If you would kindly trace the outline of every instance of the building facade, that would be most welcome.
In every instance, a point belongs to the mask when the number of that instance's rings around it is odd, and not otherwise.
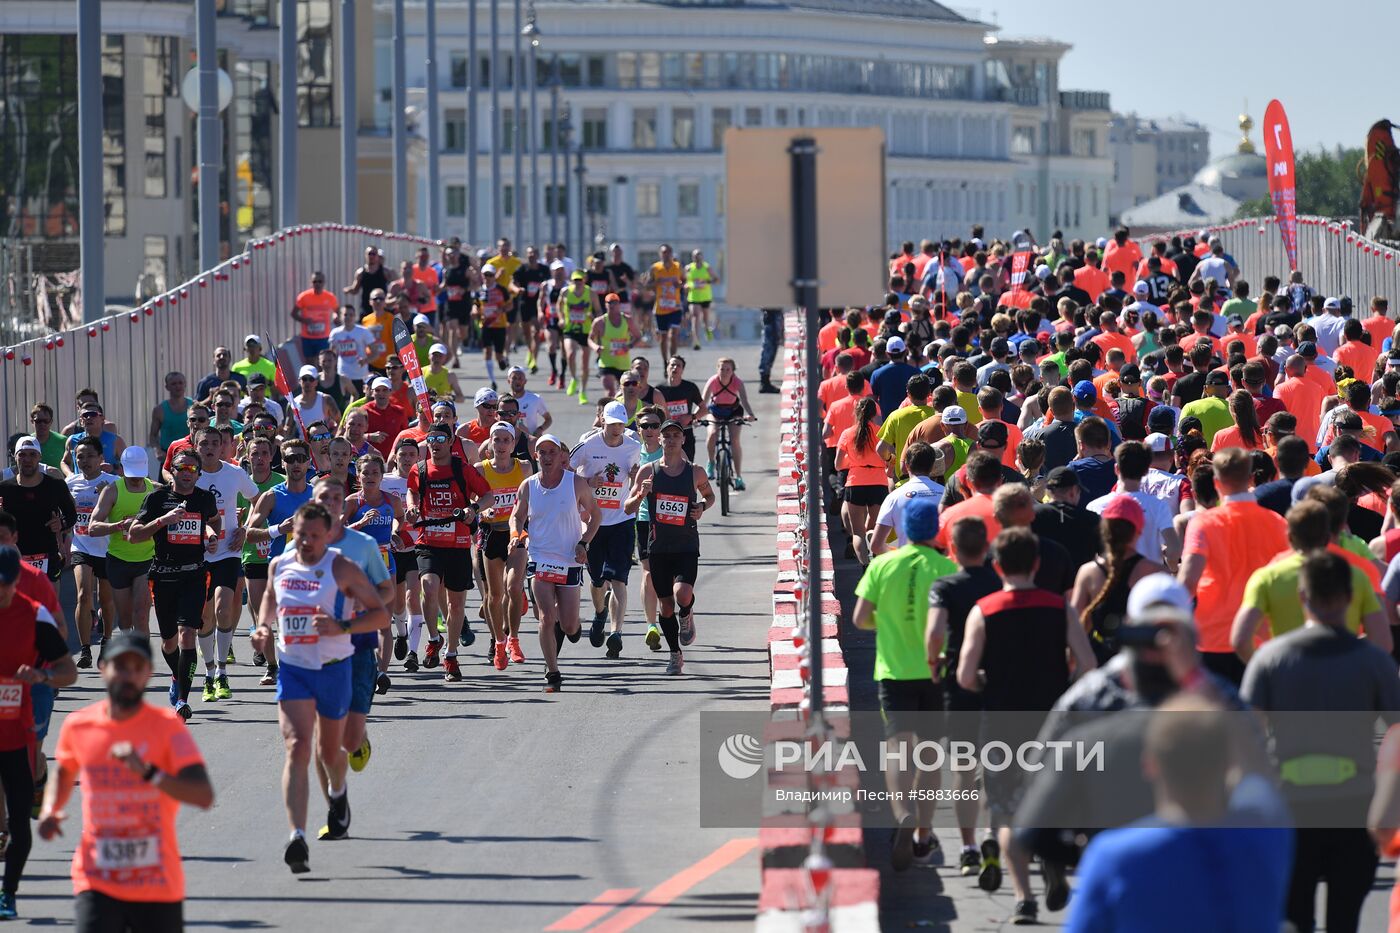
[[[1115,223],[1128,210],[1186,184],[1209,162],[1209,130],[1200,124],[1182,119],[1159,120],[1140,118],[1135,114],[1114,114],[1109,127],[1109,139],[1114,171],[1110,213]]]

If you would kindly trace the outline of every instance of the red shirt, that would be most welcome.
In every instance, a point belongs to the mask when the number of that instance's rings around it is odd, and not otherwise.
[[[1379,349],[1386,338],[1390,337],[1397,322],[1385,315],[1373,315],[1361,321],[1364,329],[1371,335],[1373,347]]]
[[[1205,559],[1204,569],[1196,587],[1197,606],[1195,613],[1199,650],[1214,653],[1231,653],[1230,631],[1234,616],[1241,603],[1248,577],[1288,547],[1286,521],[1251,498],[1247,501],[1223,501],[1218,507],[1199,512],[1192,516],[1185,535],[1184,555],[1202,554]]]
[[[943,510],[939,520],[939,530],[935,539],[936,545],[946,553],[950,553],[949,535],[952,527],[960,519],[971,517],[980,517],[986,525],[988,541],[994,539],[1002,528],[994,516],[993,497],[979,492],[974,492],[971,496]]]
[[[445,518],[451,516],[454,510],[467,508],[471,497],[479,497],[492,491],[490,485],[475,466],[458,461],[466,490],[457,481],[452,463],[439,465],[429,461],[426,466],[427,479],[426,490],[420,490],[419,480],[423,473],[421,466],[415,466],[410,472],[407,479],[408,490],[419,494],[419,510],[425,518]],[[447,524],[424,526],[419,533],[419,542],[430,547],[455,548],[469,548],[471,541],[470,525],[460,521]]]
[[[1107,360],[1108,350],[1115,348],[1122,350],[1127,362],[1136,362],[1136,349],[1128,336],[1120,332],[1103,332],[1091,338],[1090,342],[1097,346],[1102,351],[1105,364]]]
[[[188,449],[193,449],[193,443],[190,437],[186,436],[178,439],[173,442],[168,449],[163,464],[163,468],[165,472],[169,473],[172,467],[174,457],[183,450]]]
[[[27,563],[21,560],[20,574],[16,584],[17,592],[27,597],[47,609],[56,621],[62,617],[60,606],[54,587],[46,575]]]
[[[1085,291],[1089,296],[1091,301],[1097,301],[1101,293],[1109,288],[1111,283],[1109,275],[1100,268],[1086,265],[1074,272],[1074,282],[1077,287]]]
[[[408,425],[409,417],[406,411],[391,401],[384,409],[380,410],[372,400],[361,408],[366,414],[368,421],[367,435],[382,431],[385,436],[382,441],[370,443],[387,459],[390,455],[394,440]]]
[[[1288,411],[1283,402],[1276,398],[1260,396],[1252,396],[1258,422],[1261,427],[1265,425],[1270,417],[1275,413]]]

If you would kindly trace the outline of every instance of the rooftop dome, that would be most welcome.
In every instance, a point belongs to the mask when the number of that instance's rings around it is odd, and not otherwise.
[[[1268,175],[1266,159],[1257,153],[1248,135],[1253,126],[1253,121],[1243,113],[1238,120],[1242,135],[1236,152],[1212,161],[1200,169],[1193,178],[1193,183],[1206,187],[1217,188],[1230,197],[1240,201],[1262,198],[1268,195]]]

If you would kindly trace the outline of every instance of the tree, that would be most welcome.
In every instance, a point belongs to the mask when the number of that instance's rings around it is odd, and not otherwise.
[[[1357,167],[1363,157],[1363,149],[1337,147],[1330,151],[1320,148],[1316,151],[1297,153],[1295,165],[1297,211],[1298,215],[1316,215],[1340,219],[1355,218],[1358,214],[1361,191],[1361,184]],[[1243,202],[1235,214],[1239,218],[1270,216],[1274,213],[1271,199],[1267,197]]]

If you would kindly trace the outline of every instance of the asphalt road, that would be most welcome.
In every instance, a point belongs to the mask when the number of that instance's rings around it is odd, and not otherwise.
[[[737,357],[761,421],[745,431],[747,492],[735,495],[732,515],[704,519],[697,605],[698,636],[681,679],[663,674],[667,655],[646,650],[638,571],[634,571],[623,658],[609,662],[584,639],[563,653],[566,692],[546,697],[533,620],[526,620],[525,667],[498,672],[487,663],[485,635],[463,655],[463,682],[447,686],[439,670],[405,675],[394,662],[392,692],[376,699],[369,726],[374,752],[366,771],[349,778],[353,819],[350,840],[311,844],[311,873],[293,878],[281,861],[287,830],[279,788],[283,757],[272,688],[261,688],[246,639],[235,642],[239,664],[229,670],[235,699],[209,704],[195,700],[191,728],[207,761],[218,798],[210,812],[183,809],[178,828],[187,872],[187,924],[214,929],[368,929],[591,930],[661,929],[721,931],[751,929],[760,882],[755,832],[699,829],[697,759],[700,710],[768,709],[766,641],[775,568],[774,526],[777,397],[756,394],[757,347],[732,346],[690,354],[689,376],[702,385],[722,353]],[[20,917],[37,924],[68,925],[73,917],[69,865],[79,821],[75,799],[66,840],[36,843],[19,896]],[[556,416],[555,430],[571,443],[591,422],[594,410],[546,386],[547,371],[531,380]],[[102,696],[95,668],[59,698],[50,750],[62,715]],[[474,360],[459,377],[468,396],[479,386],[480,362]],[[323,822],[320,798],[313,788],[310,832]],[[163,704],[166,679],[157,677],[148,700]],[[468,618],[474,618],[479,597],[468,596]]]

